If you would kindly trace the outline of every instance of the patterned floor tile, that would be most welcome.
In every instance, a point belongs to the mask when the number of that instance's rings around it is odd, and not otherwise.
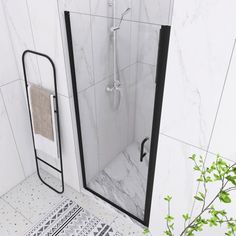
[[[0,235],[9,236],[13,235],[18,236],[17,227],[19,221],[18,218],[22,220],[22,229],[20,228],[19,232],[23,232],[23,230],[28,230],[31,226],[27,219],[34,225],[46,217],[52,210],[56,208],[58,204],[68,198],[75,202],[84,209],[92,214],[106,224],[111,226],[115,231],[108,234],[113,236],[114,235],[118,236],[120,235],[113,232],[118,231],[126,236],[131,235],[142,236],[143,229],[130,220],[130,218],[121,213],[110,205],[99,198],[88,192],[84,193],[76,191],[69,186],[65,186],[65,193],[61,195],[56,193],[43,184],[38,177],[36,173],[7,193],[1,198],[8,203],[20,213],[13,217],[8,217],[9,222],[6,220],[0,220]],[[47,173],[43,173],[45,180],[56,186],[58,185],[59,181],[55,178]],[[1,208],[1,214],[4,212]],[[9,226],[13,224],[13,227]]]
[[[64,195],[69,198],[73,200],[79,204],[82,207],[89,211],[96,216],[101,219],[107,224],[111,224],[117,216],[117,214],[118,214],[116,210],[108,204],[103,201],[104,200],[99,199],[93,195],[89,193],[85,194],[80,192],[81,193],[79,193],[72,189],[68,187],[66,187]]]
[[[25,231],[30,227],[33,225],[18,212],[7,203],[4,200],[0,199],[0,235],[3,236],[22,236]]]
[[[116,230],[115,230],[110,226],[106,224],[100,219],[92,214],[88,211],[84,209],[71,199],[65,199],[57,205],[54,209],[50,211],[46,217],[32,227],[24,236],[42,236],[47,235],[70,236],[96,236],[94,235],[101,236],[124,236]]]
[[[28,219],[33,223],[34,222],[41,218],[51,209],[59,202],[65,197],[56,193],[50,189],[41,182],[36,174],[35,174],[26,179],[26,180],[1,197],[18,211],[20,212]]]
[[[119,232],[126,236],[132,235],[139,236],[144,236],[143,232],[144,230],[145,229],[129,218],[128,216],[124,215],[120,215],[112,222],[111,227],[116,230],[119,229]]]

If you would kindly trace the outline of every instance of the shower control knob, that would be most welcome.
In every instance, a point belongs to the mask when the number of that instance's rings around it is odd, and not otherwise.
[[[113,84],[112,85],[108,85],[106,88],[107,93],[108,92],[111,92],[115,90],[120,90],[121,86],[121,84],[119,80],[113,81]]]

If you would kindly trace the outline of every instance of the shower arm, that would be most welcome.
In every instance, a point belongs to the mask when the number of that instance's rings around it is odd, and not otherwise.
[[[117,56],[116,52],[117,44],[117,30],[119,30],[124,17],[131,9],[132,8],[127,8],[121,15],[121,17],[118,26],[116,26],[116,17],[115,19],[116,13],[116,7],[115,0],[113,2],[113,26],[111,29],[111,30],[113,33],[113,64],[114,62],[113,69],[113,82],[112,86],[108,86],[106,87],[106,91],[111,92],[115,90],[120,90],[121,84],[119,80],[118,78],[117,80]]]
[[[114,88],[116,89],[120,87],[120,82],[117,78],[117,57],[116,53],[117,39],[117,33],[116,31],[121,28],[120,27],[124,17],[124,16],[132,9],[128,7],[121,15],[120,21],[117,27],[116,25],[115,27],[116,23],[116,17],[115,19],[116,13],[116,4],[115,0],[113,2],[113,28],[112,26],[111,30],[113,33],[113,56],[114,68],[113,73],[114,77],[113,78],[114,84]]]
[[[116,30],[120,29],[120,27],[125,15],[129,13],[128,12],[132,9],[128,7],[121,15],[121,17],[118,25],[116,27],[115,24],[115,13],[113,13],[113,28],[112,26],[111,31],[113,31],[115,33]],[[113,11],[115,12],[114,6],[115,4],[113,6]]]

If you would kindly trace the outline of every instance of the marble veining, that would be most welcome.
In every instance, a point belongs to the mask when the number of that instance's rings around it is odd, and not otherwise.
[[[95,177],[88,183],[88,187],[97,192],[111,201],[115,203],[136,216],[142,220],[144,216],[144,208],[146,193],[146,188],[148,168],[148,157],[144,158],[143,162],[140,162],[140,145],[135,142],[130,145],[123,151],[110,163]]]
[[[72,38],[73,42],[74,56],[75,61],[76,77],[80,79],[77,80],[77,88],[78,92],[85,89],[94,84],[94,74],[93,63],[92,40],[92,34],[90,28],[90,16],[79,14],[71,14],[71,26],[73,34]]]

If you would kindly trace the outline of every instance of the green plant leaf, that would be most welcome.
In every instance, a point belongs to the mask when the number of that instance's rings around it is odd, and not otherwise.
[[[194,161],[196,160],[196,154],[194,154],[190,157],[189,158]]]
[[[232,176],[230,175],[226,177],[227,180],[231,182],[235,187],[236,185],[236,176]]]
[[[201,197],[195,196],[194,197],[195,199],[199,201],[204,201]]]
[[[220,175],[214,174],[213,174],[215,178],[215,180],[221,180],[221,179]]]
[[[185,221],[189,220],[190,218],[189,214],[187,213],[188,214],[183,214],[182,217],[183,217]]]
[[[172,197],[168,195],[164,198],[165,201],[170,202],[172,199]]]
[[[170,215],[167,215],[165,218],[167,222],[170,222],[174,220],[174,217]]]
[[[236,190],[236,187],[231,187],[236,185],[236,163],[232,166],[227,164],[224,159],[217,155],[216,160],[212,162],[209,166],[206,166],[203,157],[197,157],[194,153],[190,158],[194,163],[193,170],[200,172],[197,180],[200,184],[204,184],[204,192],[199,192],[193,197],[198,201],[203,202],[207,204],[202,204],[201,212],[199,212],[199,216],[192,222],[189,221],[190,217],[188,213],[182,215],[184,222],[185,227],[181,235],[189,236],[193,236],[202,230],[207,224],[211,227],[226,225],[228,228],[224,234],[230,236],[235,236],[236,230],[236,220],[228,217],[226,210],[218,210],[214,206],[215,200],[218,198],[221,202],[229,204],[231,201],[230,191]],[[168,214],[165,218],[167,224],[167,228],[164,233],[168,236],[173,236],[174,226],[174,218],[171,214],[170,202],[173,198],[171,196],[167,196],[163,199],[168,202]],[[207,183],[217,183],[216,188],[219,186],[218,192],[221,192],[213,198],[209,206],[206,200],[206,196],[209,190]],[[220,182],[220,186],[218,183],[216,182]],[[229,183],[230,189],[228,186]]]
[[[236,167],[234,167],[233,166],[232,171],[236,176]]]
[[[219,195],[220,202],[221,201],[225,203],[231,203],[231,199],[229,193],[225,192],[226,191],[221,191]]]
[[[150,233],[149,229],[147,227],[145,230],[144,228],[143,234],[147,234]]]
[[[194,168],[193,169],[197,171],[200,171],[201,170],[199,166],[194,166]]]
[[[199,192],[199,194],[202,198],[203,200],[205,198],[205,194],[204,194],[201,192]]]

